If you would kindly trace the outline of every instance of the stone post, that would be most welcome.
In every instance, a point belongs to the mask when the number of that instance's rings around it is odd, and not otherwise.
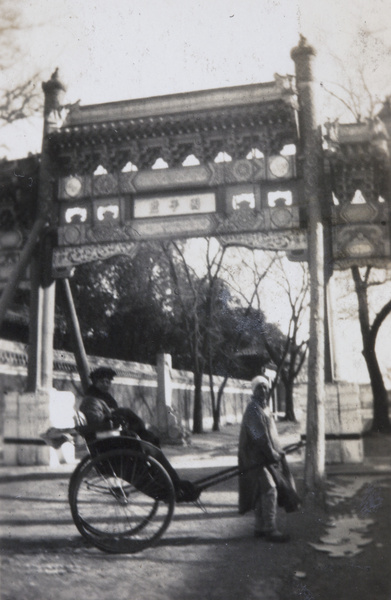
[[[300,149],[303,159],[304,200],[308,211],[309,245],[310,298],[311,302],[308,372],[307,429],[307,439],[305,465],[305,484],[308,491],[317,492],[322,490],[325,476],[325,419],[324,410],[325,388],[325,323],[324,248],[324,237],[321,206],[322,191],[321,186],[321,135],[317,120],[315,101],[315,86],[312,68],[315,51],[302,36],[299,45],[293,49],[291,55],[296,67],[296,82],[299,104],[299,123]]]
[[[171,407],[172,395],[172,385],[171,376],[172,362],[171,355],[162,353],[158,355],[157,360],[157,427],[161,436],[163,437],[168,437],[168,411]]]
[[[332,377],[333,382],[339,381],[343,379],[341,368],[341,356],[339,336],[336,325],[336,313],[334,300],[336,296],[334,277],[332,275],[328,281],[326,291],[327,299],[328,321],[329,332],[330,348],[331,359]]]
[[[158,355],[157,360],[157,419],[156,426],[157,432],[162,442],[169,444],[183,444],[185,441],[185,433],[181,425],[177,419],[171,408],[172,404],[172,364],[171,355],[162,353]]]

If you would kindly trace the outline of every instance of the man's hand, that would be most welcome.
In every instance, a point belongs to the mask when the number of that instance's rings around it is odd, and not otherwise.
[[[280,462],[280,461],[282,457],[281,453],[274,450],[273,451],[273,455],[272,453],[273,458],[273,462],[277,463]]]

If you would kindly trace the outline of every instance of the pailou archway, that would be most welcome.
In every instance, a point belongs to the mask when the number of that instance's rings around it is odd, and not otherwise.
[[[325,352],[325,287],[334,269],[357,264],[387,264],[390,260],[390,174],[385,131],[380,122],[363,126],[328,126],[323,137],[316,113],[312,67],[314,51],[303,38],[291,54],[296,66],[296,78],[276,76],[274,82],[89,106],[63,106],[64,88],[56,72],[43,87],[45,95],[45,121],[41,159],[30,167],[38,177],[37,204],[31,219],[32,232],[23,251],[21,242],[6,250],[16,267],[4,291],[0,306],[2,316],[26,264],[31,260],[32,322],[29,367],[29,390],[51,387],[55,280],[67,280],[79,264],[122,254],[133,255],[139,242],[150,240],[214,236],[224,245],[240,244],[253,248],[286,251],[292,260],[308,260],[311,278],[311,333],[309,363],[306,481],[311,489],[323,483],[325,453],[324,408]],[[39,237],[42,253],[32,252]],[[83,371],[83,356],[78,363]],[[16,219],[11,228],[18,229]]]

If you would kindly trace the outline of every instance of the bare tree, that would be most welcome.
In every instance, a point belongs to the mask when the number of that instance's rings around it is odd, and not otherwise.
[[[292,275],[288,271],[285,265],[281,254],[277,253],[270,255],[266,252],[262,254],[270,259],[269,265],[260,267],[259,262],[254,256],[251,265],[248,260],[243,263],[252,273],[253,278],[252,297],[248,298],[244,290],[236,287],[236,292],[247,304],[248,309],[255,305],[261,311],[262,305],[263,291],[260,286],[266,276],[269,278],[273,275],[276,285],[282,289],[284,297],[290,310],[289,320],[287,326],[287,333],[283,334],[277,327],[265,322],[265,326],[260,332],[262,341],[267,354],[277,367],[276,376],[273,383],[273,390],[281,380],[285,390],[285,400],[286,404],[285,419],[292,421],[296,420],[293,395],[294,383],[301,370],[306,358],[308,347],[308,339],[306,333],[308,326],[309,290],[309,277],[307,264],[295,265],[301,271],[301,275],[296,278],[300,285],[292,285]]]
[[[232,372],[238,365],[238,351],[245,341],[247,331],[246,322],[248,321],[251,328],[250,320],[256,306],[258,309],[258,315],[263,321],[263,315],[259,305],[259,300],[260,286],[270,269],[274,261],[275,257],[271,257],[267,265],[261,268],[255,257],[254,251],[251,251],[251,265],[248,256],[248,250],[246,250],[246,256],[242,254],[240,271],[247,270],[252,276],[252,283],[245,289],[232,276],[229,269],[224,268],[224,276],[229,283],[230,287],[237,298],[240,299],[240,324],[235,330],[233,338],[231,340],[230,349],[226,347],[226,351],[229,355],[225,367],[225,373],[221,381],[216,395],[214,391],[214,381],[213,374],[214,368],[213,359],[214,349],[221,340],[210,338],[213,343],[209,350],[209,358],[208,370],[210,382],[210,386],[213,421],[212,431],[218,431],[220,426],[221,406],[225,386]],[[256,337],[259,331],[253,330],[252,337]]]
[[[218,277],[225,251],[220,249],[214,257],[210,258],[210,239],[206,239],[208,263],[207,276],[199,277],[186,259],[183,248],[176,241],[163,245],[163,251],[168,262],[174,289],[174,294],[176,301],[179,305],[183,324],[185,329],[184,334],[191,357],[194,383],[193,428],[193,433],[202,433],[203,426],[202,380],[206,368],[209,344],[215,328],[213,323],[212,314],[215,303],[216,287],[218,283]]]
[[[40,77],[38,73],[33,73],[29,76],[14,83],[15,66],[23,61],[24,53],[18,41],[18,36],[29,28],[29,24],[24,21],[22,1],[14,0],[0,0],[0,68],[2,75],[0,82],[0,125],[10,124],[20,119],[27,118],[41,111],[43,102],[40,87],[38,83]]]
[[[372,432],[391,433],[391,426],[388,411],[388,396],[379,364],[376,352],[376,343],[377,335],[382,324],[388,315],[391,314],[391,300],[385,303],[371,323],[369,312],[369,306],[368,291],[371,286],[380,285],[384,282],[370,279],[371,270],[370,266],[363,269],[353,266],[351,270],[358,302],[358,313],[363,343],[363,354],[367,367],[370,379],[373,396],[373,419],[371,427]]]
[[[347,70],[344,63],[340,60],[340,67],[344,84],[336,82],[322,82],[322,86],[325,92],[339,103],[345,110],[334,109],[340,117],[346,112],[359,124],[368,119],[373,119],[382,105],[382,100],[371,91],[366,81],[366,68],[362,65],[358,65],[355,73],[353,74]],[[339,62],[337,57],[335,61]]]
[[[203,429],[203,411],[202,382],[204,374],[208,374],[209,382],[214,431],[219,431],[222,400],[225,386],[229,377],[240,370],[237,349],[249,343],[256,337],[260,338],[265,327],[265,320],[262,312],[254,307],[258,294],[260,285],[274,259],[259,272],[253,268],[253,284],[243,286],[231,276],[231,267],[225,259],[227,247],[216,246],[213,239],[207,238],[205,252],[199,255],[202,263],[203,274],[199,275],[191,265],[188,255],[180,245],[174,242],[162,246],[168,262],[174,289],[175,303],[180,308],[175,310],[184,328],[183,334],[191,357],[194,383],[193,433],[201,433]],[[216,395],[214,382],[216,374],[220,374],[222,378]],[[249,266],[244,258],[241,264],[241,272]]]
[[[391,311],[391,301],[387,302],[378,313],[371,324],[370,319],[370,305],[368,295],[369,287],[382,283],[371,279],[372,266],[362,269],[353,265],[351,272],[358,304],[358,315],[363,345],[363,354],[367,367],[373,395],[373,420],[371,428],[373,432],[389,432],[391,428],[388,412],[388,400],[387,393],[376,353],[376,340],[378,332],[385,319]],[[342,59],[336,59],[344,76],[345,85],[324,85],[324,90],[351,114],[357,123],[368,122],[374,128],[379,126],[377,115],[382,104],[378,95],[370,82],[370,71],[373,66],[373,61],[368,54],[363,53],[361,59],[357,60],[356,68],[348,73]],[[390,48],[373,31],[363,30],[369,51],[373,45],[380,45],[381,52],[376,47],[376,53],[383,58],[383,67],[388,66],[386,70],[386,79],[382,82],[384,86],[383,91],[391,85],[391,78],[389,74],[390,60]]]
[[[355,32],[353,42],[344,57],[338,56],[330,49],[326,51],[333,65],[333,80],[322,79],[320,85],[326,93],[324,97],[328,117],[344,122],[349,122],[353,118],[358,124],[374,118],[381,107],[383,95],[391,93],[391,81],[390,68],[391,48],[388,42],[389,27],[382,31],[371,31],[364,22]]]
[[[285,388],[285,419],[291,421],[296,421],[293,392],[294,388],[294,383],[302,368],[306,358],[309,342],[308,338],[303,336],[308,326],[309,291],[309,276],[307,264],[300,263],[301,273],[299,286],[292,286],[291,279],[280,256],[276,262],[277,268],[277,283],[283,291],[290,309],[290,313],[287,334],[281,338],[281,344],[270,343],[269,335],[265,334],[265,346],[270,356],[277,368],[277,376],[275,380],[275,385],[280,378]]]
[[[41,93],[38,86],[39,77],[37,73],[32,78],[17,85],[11,89],[0,89],[0,124],[9,124],[21,119],[25,119],[41,112],[43,103]]]

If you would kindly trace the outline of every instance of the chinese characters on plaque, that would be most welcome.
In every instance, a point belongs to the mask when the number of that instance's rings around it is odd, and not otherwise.
[[[210,213],[216,211],[216,201],[215,194],[210,192],[205,193],[152,197],[135,199],[134,206],[134,218],[145,218],[174,216],[194,214]]]

